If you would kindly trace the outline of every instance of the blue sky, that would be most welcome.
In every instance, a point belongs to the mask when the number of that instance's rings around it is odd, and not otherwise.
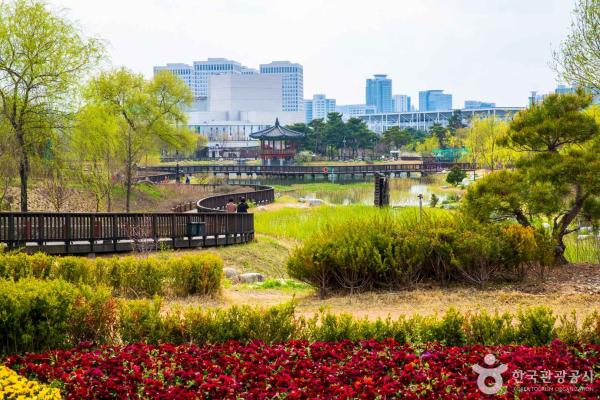
[[[85,32],[107,39],[113,65],[122,65],[150,76],[153,66],[173,62],[190,62],[211,57],[223,57],[236,60],[251,67],[274,60],[290,60],[304,65],[305,98],[320,92],[337,99],[338,104],[364,103],[365,79],[374,73],[387,73],[393,80],[393,94],[410,94],[416,102],[418,90],[443,89],[454,95],[454,107],[460,107],[466,99],[492,101],[504,106],[525,105],[530,90],[551,91],[557,84],[555,73],[548,67],[552,51],[568,33],[574,0],[301,0],[102,0],[50,0],[54,8],[67,8],[67,15],[81,25]]]

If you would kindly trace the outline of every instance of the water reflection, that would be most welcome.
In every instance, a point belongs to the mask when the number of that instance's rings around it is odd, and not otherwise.
[[[335,182],[325,181],[300,180],[269,178],[260,178],[249,180],[230,180],[230,182],[263,184],[268,185],[281,185],[285,195],[298,199],[319,199],[328,203],[340,205],[359,204],[374,204],[374,188],[373,179],[359,180],[339,180]],[[429,203],[432,194],[436,195],[441,202],[445,200],[450,192],[445,189],[445,174],[437,174],[419,178],[408,178],[404,177],[390,178],[390,201],[392,206],[417,206],[419,202],[418,195],[423,194],[423,203]]]

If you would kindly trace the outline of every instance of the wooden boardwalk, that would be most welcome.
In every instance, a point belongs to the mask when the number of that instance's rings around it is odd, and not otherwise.
[[[80,254],[122,252],[136,250],[148,251],[168,247],[176,249],[215,246],[244,243],[254,239],[254,216],[250,213],[228,214],[221,211],[231,196],[245,196],[257,204],[266,204],[274,201],[274,189],[263,186],[255,186],[252,190],[240,193],[215,195],[206,197],[191,205],[190,209],[197,209],[196,213],[187,212],[186,205],[178,205],[173,213],[86,213],[0,212],[0,243],[5,243],[9,249],[19,248],[29,253],[39,251],[54,254]]]

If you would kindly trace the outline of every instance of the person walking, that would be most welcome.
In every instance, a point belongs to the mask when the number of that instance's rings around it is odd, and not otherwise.
[[[240,196],[240,202],[237,206],[237,212],[240,213],[247,213],[247,211],[249,207],[247,203],[246,202],[246,198],[242,196],[241,198]]]
[[[233,198],[229,198],[225,208],[227,213],[236,213],[237,211],[237,207],[238,207],[234,201],[234,199]]]

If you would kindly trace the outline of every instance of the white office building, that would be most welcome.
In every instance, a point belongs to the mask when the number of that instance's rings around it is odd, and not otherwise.
[[[326,119],[329,113],[336,112],[336,99],[328,99],[325,94],[317,94],[313,96],[312,100],[304,100],[305,114],[305,123],[309,123],[315,119]]]
[[[345,122],[351,118],[356,118],[360,116],[374,114],[376,113],[376,105],[356,104],[351,105],[340,105],[336,106],[335,111],[342,114],[342,118]]]
[[[283,111],[296,112],[300,112],[304,111],[303,69],[302,65],[296,63],[292,63],[288,61],[275,61],[268,64],[260,64],[260,74],[274,74],[282,76],[282,97]]]
[[[393,112],[410,112],[411,110],[411,97],[407,95],[396,95],[392,96],[392,106]]]
[[[221,58],[210,58],[206,61],[196,61],[193,63],[196,79],[196,86],[192,89],[196,97],[203,98],[207,98],[209,93],[209,78],[211,75],[230,74],[241,74],[242,70],[242,65],[238,62]]]

